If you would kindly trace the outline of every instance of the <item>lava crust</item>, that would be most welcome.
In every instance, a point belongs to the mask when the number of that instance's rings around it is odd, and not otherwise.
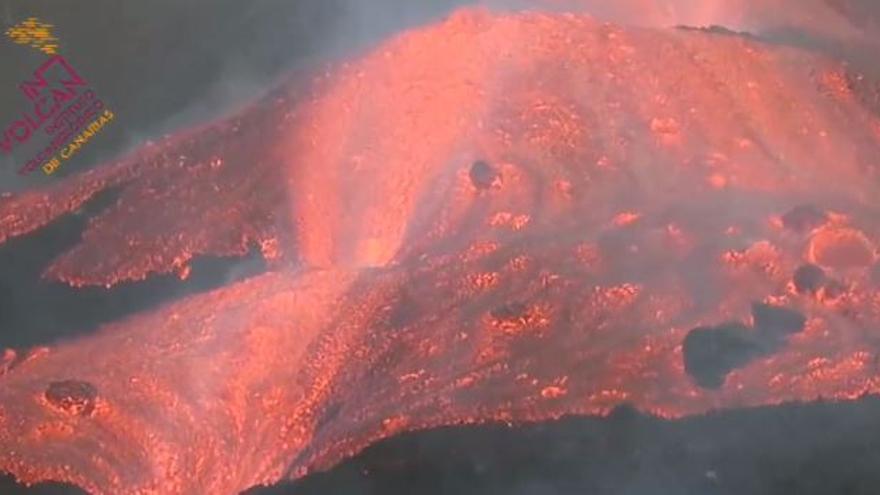
[[[324,71],[305,85],[294,81],[228,119],[151,144],[131,155],[47,188],[0,200],[0,240],[33,231],[111,185],[123,190],[116,205],[93,220],[79,245],[47,267],[47,276],[74,284],[108,285],[175,270],[186,276],[188,260],[198,254],[242,254],[255,243],[274,264],[269,273],[106,326],[92,336],[8,356],[0,370],[0,468],[27,482],[65,480],[98,494],[227,494],[330,467],[375,441],[403,431],[462,423],[542,421],[568,414],[605,414],[624,402],[661,417],[682,417],[716,409],[819,399],[850,399],[878,391],[880,288],[872,273],[880,231],[876,204],[880,119],[846,80],[852,69],[819,53],[703,31],[620,27],[580,15],[462,10],[443,22],[402,33],[362,57]],[[759,341],[761,332],[772,334],[774,346],[744,359],[734,356],[703,385],[686,370],[683,346],[689,331],[749,320],[755,308],[756,329],[745,325],[709,346]],[[794,222],[784,216],[800,205],[815,205],[824,220]],[[825,277],[839,284],[833,294],[819,286]]]

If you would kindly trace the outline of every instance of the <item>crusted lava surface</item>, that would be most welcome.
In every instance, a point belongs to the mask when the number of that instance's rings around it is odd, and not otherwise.
[[[174,271],[186,277],[189,260],[200,254],[241,255],[256,244],[271,263],[271,272],[107,325],[92,335],[39,349],[6,352],[0,367],[0,469],[26,482],[53,480],[73,483],[95,494],[148,493],[230,493],[328,468],[376,441],[406,431],[462,423],[542,421],[568,414],[605,414],[623,402],[662,418],[682,417],[719,409],[824,399],[847,400],[878,391],[880,295],[875,266],[880,228],[876,203],[880,121],[856,85],[849,66],[816,52],[698,30],[625,28],[580,15],[462,10],[441,23],[402,33],[362,57],[324,71],[304,84],[293,82],[230,118],[159,141],[118,160],[45,188],[0,199],[0,240],[32,232],[108,187],[121,188],[116,204],[93,219],[79,244],[48,265],[45,276],[75,285],[109,285]],[[720,352],[724,367],[705,379],[693,375],[683,347],[695,328],[710,339],[696,369]],[[733,357],[720,351],[731,342],[745,350]]]

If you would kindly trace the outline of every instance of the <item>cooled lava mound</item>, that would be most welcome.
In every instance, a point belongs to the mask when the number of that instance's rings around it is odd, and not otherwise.
[[[880,131],[874,82],[838,60],[801,49],[699,30],[625,28],[581,15],[464,10],[435,25],[403,33],[356,60],[329,68],[316,77],[291,82],[229,119],[152,143],[124,158],[38,191],[3,198],[0,204],[0,240],[31,232],[111,186],[120,189],[118,203],[92,220],[80,244],[47,267],[46,276],[76,285],[109,285],[171,271],[187,276],[190,259],[203,254],[240,255],[256,244],[273,264],[272,272],[106,326],[89,337],[29,351],[8,351],[0,365],[0,468],[24,481],[56,480],[74,483],[95,494],[226,494],[327,468],[375,441],[403,431],[461,423],[542,421],[568,414],[604,414],[624,402],[661,417],[682,417],[715,409],[863,396],[879,390],[880,279],[876,261],[880,227],[877,204]]]

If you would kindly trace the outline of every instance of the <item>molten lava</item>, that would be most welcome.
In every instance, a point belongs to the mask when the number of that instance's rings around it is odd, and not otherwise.
[[[579,15],[465,10],[436,25],[409,31],[309,82],[281,89],[231,119],[149,145],[128,157],[38,191],[1,199],[0,240],[33,231],[108,187],[122,188],[117,204],[93,220],[79,245],[47,267],[47,276],[76,285],[114,283],[174,270],[186,275],[188,259],[200,254],[241,254],[256,243],[275,264],[273,272],[106,326],[92,336],[24,353],[7,352],[0,367],[0,468],[25,481],[66,480],[97,494],[226,494],[331,466],[377,440],[407,430],[460,423],[541,421],[567,414],[603,414],[624,401],[663,417],[679,417],[717,409],[820,399],[851,399],[880,390],[877,356],[880,349],[880,277],[876,262],[880,227],[876,205],[880,127],[869,79],[836,60],[801,49],[768,45],[749,37],[692,30],[624,28]]]

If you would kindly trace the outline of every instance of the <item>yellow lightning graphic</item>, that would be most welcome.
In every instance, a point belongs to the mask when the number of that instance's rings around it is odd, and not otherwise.
[[[13,26],[7,30],[5,34],[14,42],[18,44],[30,46],[50,55],[57,54],[59,40],[52,35],[52,31],[53,25],[44,23],[35,17],[31,17],[18,24]]]

